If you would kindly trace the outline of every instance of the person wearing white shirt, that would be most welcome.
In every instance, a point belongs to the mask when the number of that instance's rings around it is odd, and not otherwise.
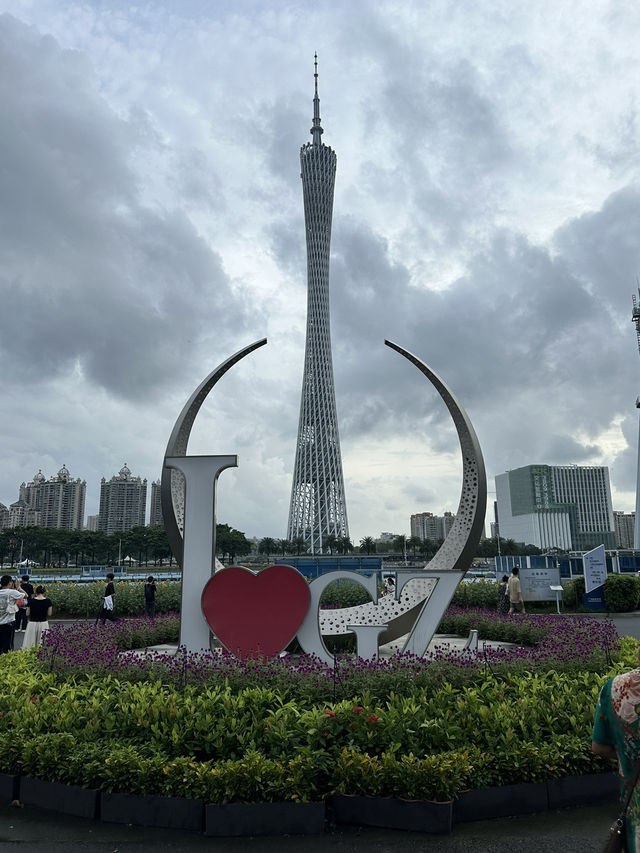
[[[7,653],[12,649],[14,632],[15,616],[18,609],[18,603],[26,600],[27,594],[21,587],[20,580],[15,580],[9,575],[3,575],[0,579],[0,654]]]

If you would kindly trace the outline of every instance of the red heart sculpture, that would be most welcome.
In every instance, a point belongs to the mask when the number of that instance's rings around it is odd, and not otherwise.
[[[258,573],[239,567],[232,567],[221,570],[211,577],[205,586],[202,595],[202,610],[208,625],[226,649],[241,659],[273,657],[285,648],[295,636],[307,613],[310,599],[309,587],[303,576],[290,565],[274,565]]]

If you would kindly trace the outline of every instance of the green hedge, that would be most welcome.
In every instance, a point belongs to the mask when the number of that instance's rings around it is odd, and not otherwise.
[[[47,584],[46,593],[52,602],[54,617],[92,618],[96,616],[102,605],[105,587],[105,580],[82,583],[67,581],[58,581]],[[115,610],[117,616],[138,616],[144,614],[144,581],[116,581]],[[180,610],[181,582],[167,581],[156,581],[156,612],[160,613]]]
[[[608,612],[629,612],[637,609],[640,601],[640,578],[635,575],[609,574],[604,584],[604,593],[605,605]],[[585,581],[583,576],[578,576],[565,585],[563,596],[565,607],[579,609],[582,605],[582,596],[585,592]]]
[[[590,728],[601,677],[593,673],[489,676],[480,684],[459,688],[444,682],[436,692],[417,688],[411,696],[389,695],[386,701],[373,702],[365,691],[345,701],[325,705],[284,700],[276,689],[255,687],[234,692],[227,686],[200,689],[174,687],[156,682],[126,683],[114,678],[88,677],[79,682],[42,671],[33,652],[2,655],[0,670],[3,686],[0,702],[1,771],[28,773],[37,777],[136,793],[202,797],[209,802],[321,799],[334,791],[444,800],[467,788],[573,775],[605,768],[607,764],[590,754]],[[637,651],[637,643],[628,640],[621,651],[625,667]],[[14,738],[15,731],[28,731],[28,738]]]

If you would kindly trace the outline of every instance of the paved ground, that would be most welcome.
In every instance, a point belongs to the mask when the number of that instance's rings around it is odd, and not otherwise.
[[[336,830],[320,836],[297,836],[217,839],[189,833],[106,824],[62,816],[34,808],[0,807],[0,851],[19,853],[67,853],[75,851],[94,853],[133,853],[156,850],[184,853],[188,851],[212,851],[216,853],[324,853],[328,851],[335,853],[421,853],[512,853],[519,850],[528,853],[594,853],[601,850],[615,812],[615,805],[546,812],[537,816],[476,822],[459,826],[450,836],[437,836],[411,832],[369,829],[352,829]]]

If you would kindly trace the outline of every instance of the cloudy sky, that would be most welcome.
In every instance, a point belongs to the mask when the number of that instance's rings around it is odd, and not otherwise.
[[[419,356],[443,377],[468,411],[483,448],[492,502],[495,474],[529,463],[610,465],[615,510],[634,508],[640,366],[630,304],[640,270],[639,4],[633,0],[543,0],[529,5],[497,0],[349,0],[233,0],[149,0],[137,4],[115,0],[0,0],[0,501],[8,505],[39,468],[48,478],[63,465],[87,481],[87,514],[97,513],[100,477],[112,477],[126,461],[134,474],[157,480],[168,436],[185,401],[202,378],[231,353],[266,335],[270,342],[227,374],[199,413],[189,453],[238,453],[240,466],[219,478],[218,519],[257,537],[285,536],[300,398],[306,317],[306,269],[299,149],[311,136],[314,51],[318,52],[323,139],[338,155],[332,243],[331,298],[333,356],[351,540],[386,531],[408,534],[411,512],[456,510],[461,486],[458,443],[445,408],[414,367],[382,344],[387,337]]]

